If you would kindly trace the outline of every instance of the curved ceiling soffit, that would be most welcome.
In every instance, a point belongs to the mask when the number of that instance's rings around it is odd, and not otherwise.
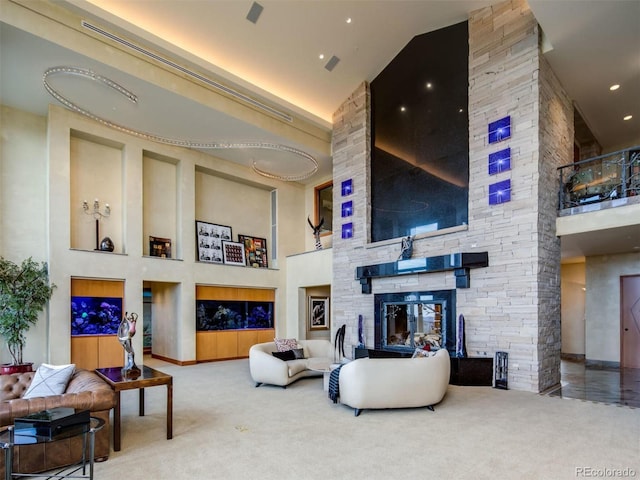
[[[123,96],[132,103],[137,104],[138,98],[134,93],[112,80],[85,68],[66,66],[49,67],[43,74],[43,85],[48,93],[66,107],[112,129],[140,138],[163,144],[188,148],[219,150],[230,149],[259,149],[277,151],[292,154],[302,159],[309,164],[309,169],[301,174],[287,175],[282,175],[259,168],[254,160],[252,163],[252,170],[261,176],[282,181],[299,181],[311,177],[318,169],[318,162],[314,157],[303,151],[290,146],[275,143],[263,142],[205,142],[171,138],[148,132],[143,132],[112,121],[83,108],[55,89],[48,81],[49,77],[57,75],[77,76],[95,81],[112,89]]]

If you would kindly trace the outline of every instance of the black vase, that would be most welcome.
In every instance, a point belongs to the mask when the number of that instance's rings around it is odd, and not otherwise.
[[[100,246],[100,250],[102,251],[106,251],[113,252],[114,250],[114,244],[112,240],[108,237],[106,237],[101,241]]]

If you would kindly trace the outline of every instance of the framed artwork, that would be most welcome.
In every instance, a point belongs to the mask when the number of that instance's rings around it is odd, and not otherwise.
[[[171,239],[151,236],[149,236],[150,248],[150,256],[165,258],[171,258]]]
[[[222,242],[231,240],[232,230],[230,226],[219,225],[196,220],[196,235],[198,251],[198,260],[202,262],[220,263],[224,263],[222,247]]]
[[[267,241],[263,238],[238,234],[238,241],[244,245],[245,256],[247,265],[256,268],[268,268]]]
[[[222,243],[223,256],[223,260],[225,264],[244,266],[246,265],[244,245],[242,243],[223,240]]]
[[[321,297],[309,296],[309,308],[308,312],[309,324],[309,330],[325,330],[329,329],[329,317],[330,313],[329,304],[329,297]]]

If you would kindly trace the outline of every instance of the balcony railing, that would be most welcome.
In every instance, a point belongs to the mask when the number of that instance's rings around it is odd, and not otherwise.
[[[630,148],[573,163],[558,168],[560,179],[559,206],[560,210],[594,203],[640,195],[640,146]]]

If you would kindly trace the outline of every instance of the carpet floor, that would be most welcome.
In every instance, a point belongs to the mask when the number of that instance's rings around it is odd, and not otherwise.
[[[236,360],[181,367],[150,358],[144,363],[174,376],[174,409],[173,440],[167,440],[165,427],[166,387],[146,388],[146,416],[138,417],[137,391],[122,391],[122,451],[111,453],[109,460],[95,465],[95,479],[210,479],[239,480],[258,477],[262,480],[367,479],[431,478],[448,479],[542,479],[557,480],[594,477],[603,478],[640,477],[640,410],[489,387],[468,387],[450,386],[444,399],[432,412],[426,409],[366,410],[357,418],[349,407],[331,402],[324,391],[322,377],[303,379],[285,389],[269,386],[255,387],[249,373],[248,360]]]

